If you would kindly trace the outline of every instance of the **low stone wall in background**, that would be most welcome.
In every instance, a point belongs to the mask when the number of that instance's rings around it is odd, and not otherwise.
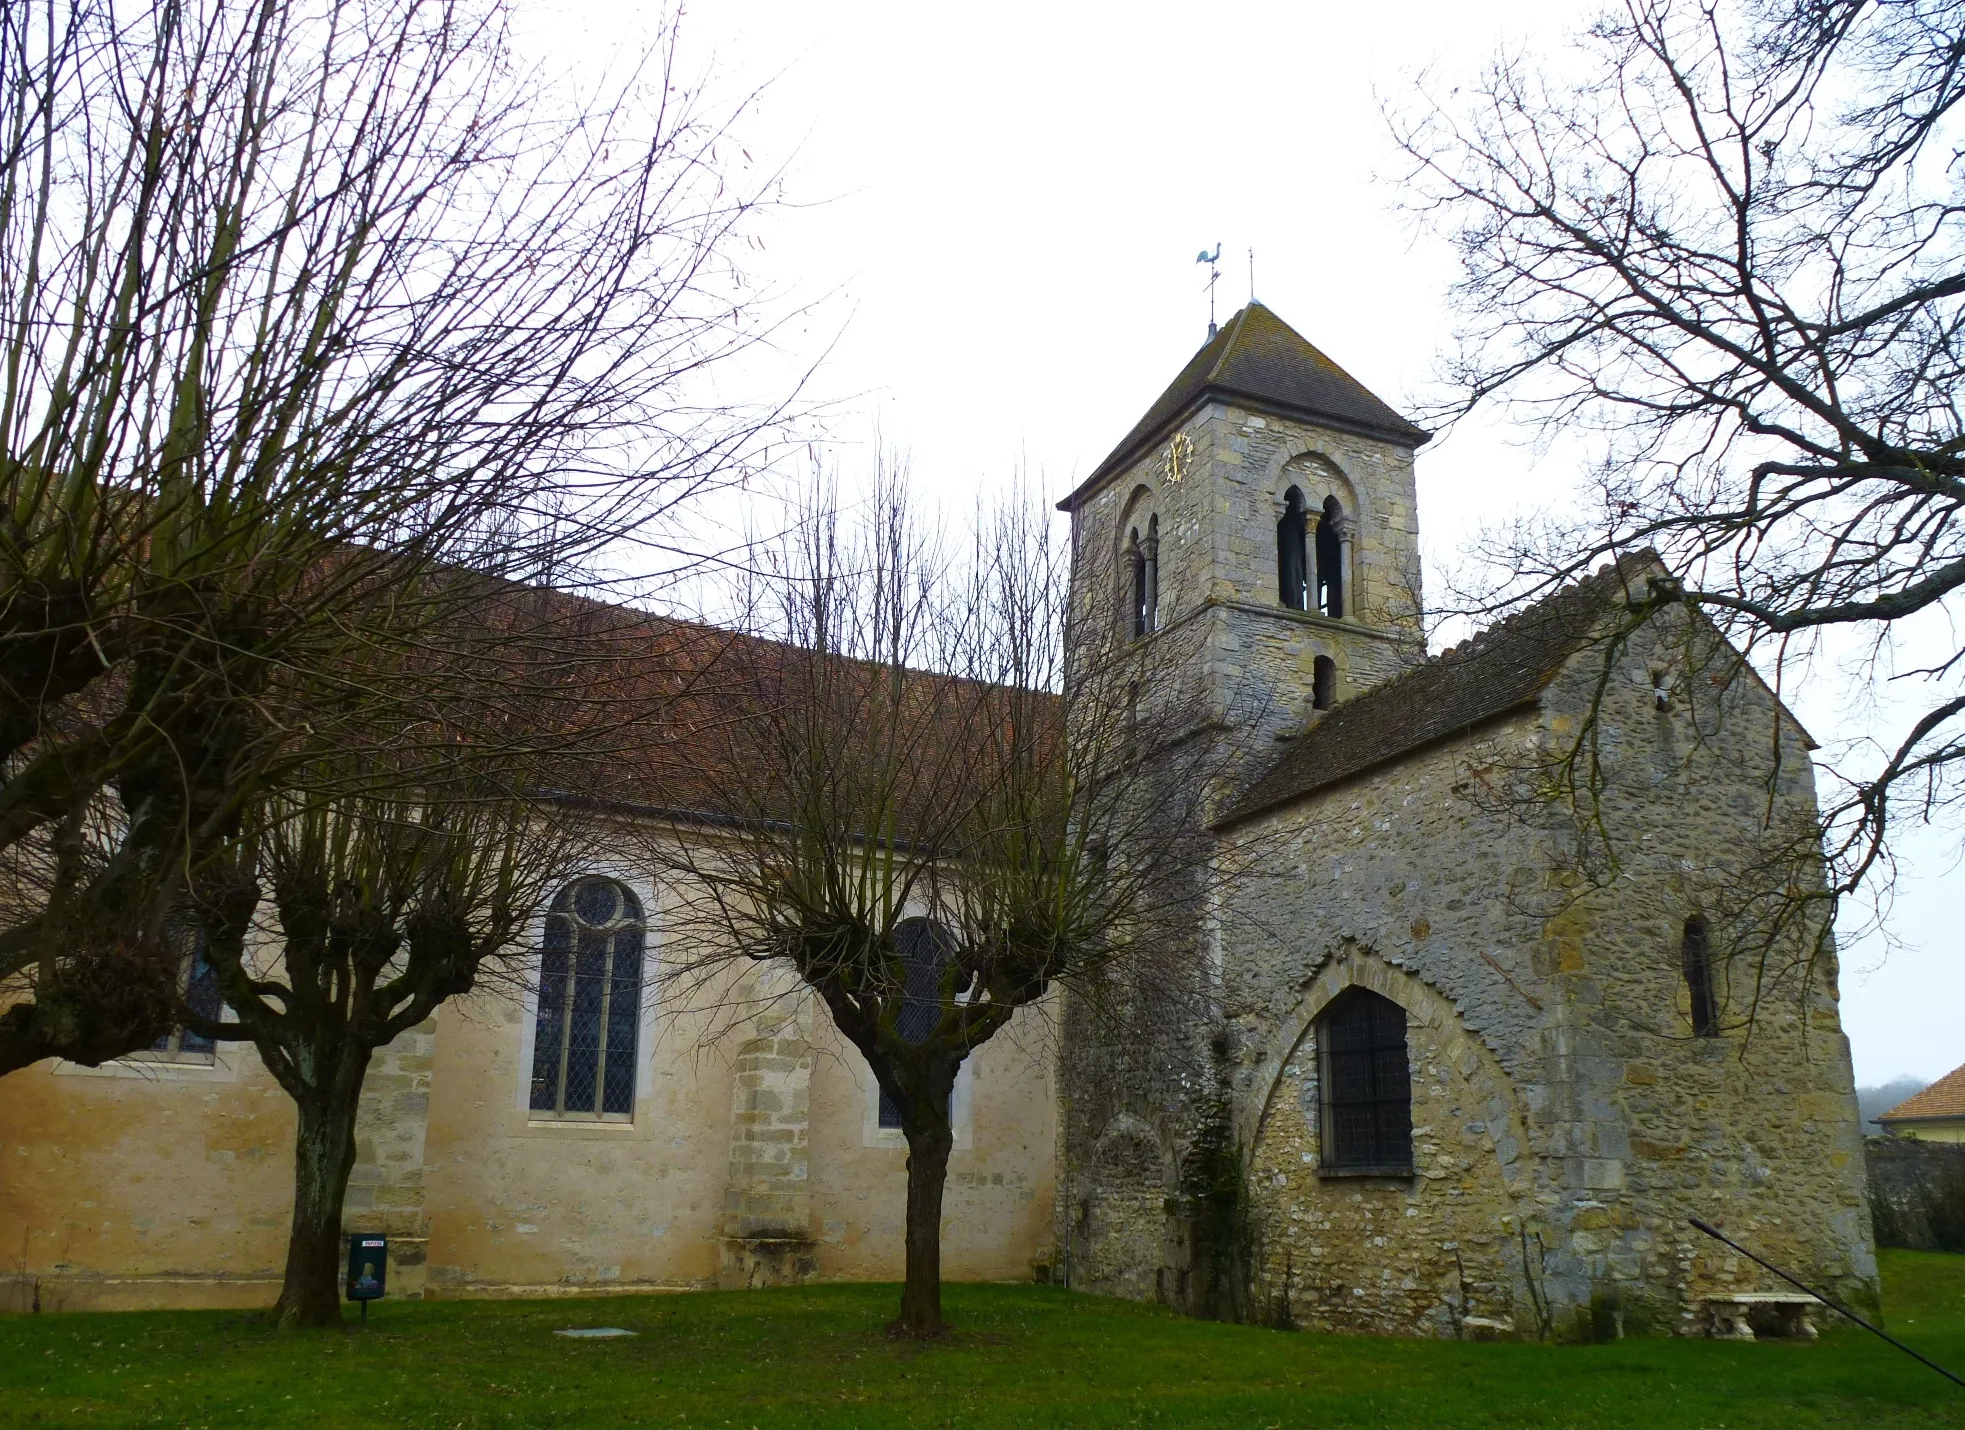
[[[1865,1138],[1869,1193],[1877,1245],[1884,1247],[1965,1252],[1965,1144],[1945,1144],[1886,1136]]]

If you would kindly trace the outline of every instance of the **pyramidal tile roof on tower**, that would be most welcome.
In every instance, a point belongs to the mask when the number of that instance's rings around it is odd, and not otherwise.
[[[1071,510],[1112,472],[1125,465],[1202,400],[1212,396],[1229,397],[1415,447],[1432,435],[1401,416],[1261,303],[1253,300],[1236,313],[1192,358],[1141,419],[1083,483],[1058,504],[1061,510]]]

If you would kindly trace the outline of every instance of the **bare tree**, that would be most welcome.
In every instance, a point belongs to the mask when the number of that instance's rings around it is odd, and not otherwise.
[[[167,1024],[177,953],[163,933],[168,911],[207,850],[227,843],[266,782],[318,759],[317,725],[408,694],[345,680],[322,705],[327,672],[376,669],[363,650],[412,644],[452,624],[425,578],[443,568],[532,580],[564,575],[737,467],[761,421],[710,398],[701,375],[759,333],[731,280],[732,239],[764,186],[729,183],[742,154],[676,71],[675,31],[605,99],[575,108],[510,53],[501,0],[59,0],[0,12],[0,808],[0,873],[8,892],[0,959],[0,1073],[56,1054],[92,1064],[148,1044]]]
[[[1822,826],[1791,838],[1770,830],[1769,866],[1817,864],[1825,839],[1831,873],[1780,882],[1814,903],[1851,894],[1884,862],[1903,809],[1923,820],[1958,800],[1965,748],[1965,665],[1954,627],[1965,570],[1965,437],[1956,393],[1965,284],[1958,103],[1965,90],[1965,5],[1946,0],[1622,0],[1591,27],[1560,76],[1508,58],[1444,102],[1394,118],[1423,214],[1457,246],[1459,344],[1445,371],[1456,394],[1443,418],[1494,400],[1554,433],[1595,443],[1595,500],[1577,521],[1537,523],[1495,536],[1486,551],[1512,577],[1505,598],[1540,596],[1605,560],[1655,549],[1669,569],[1606,645],[1612,660],[1646,619],[1688,608],[1714,623],[1782,687],[1819,659],[1847,659],[1857,690],[1894,679],[1925,694],[1906,730],[1859,746],[1839,765]]]
[[[230,1015],[182,1010],[188,1029],[211,1040],[250,1040],[297,1108],[294,1205],[286,1266],[276,1314],[281,1327],[341,1325],[339,1270],[343,1202],[356,1155],[355,1124],[365,1074],[374,1052],[429,1018],[444,1000],[471,991],[490,964],[520,957],[521,935],[544,890],[570,867],[568,833],[521,793],[457,773],[403,771],[392,760],[358,772],[341,759],[302,786],[277,793],[247,813],[241,832],[192,893],[199,942]]]
[[[659,780],[672,802],[656,855],[671,865],[674,916],[694,928],[695,959],[677,971],[723,998],[733,966],[788,965],[823,1004],[897,1110],[907,1146],[906,1276],[895,1334],[941,1334],[940,1227],[955,1078],[968,1055],[1060,985],[1149,984],[1163,967],[1186,967],[1209,878],[1199,816],[1205,785],[1179,754],[1146,761],[1137,725],[1140,650],[1065,670],[1068,568],[1039,511],[1018,506],[982,521],[972,549],[950,553],[922,534],[898,480],[885,480],[858,521],[819,498],[785,541],[765,551],[740,603],[752,638],[732,648],[701,701],[685,702],[674,746],[690,763]]]
[[[177,1023],[210,1042],[249,1041],[296,1106],[295,1189],[286,1270],[275,1314],[283,1327],[341,1325],[338,1256],[361,1094],[373,1053],[429,1019],[446,1000],[486,986],[517,994],[534,949],[525,936],[546,895],[574,871],[582,846],[578,797],[602,790],[625,756],[647,757],[671,727],[669,707],[715,670],[729,636],[556,592],[447,570],[393,595],[413,640],[368,643],[289,700],[317,716],[257,785],[236,829],[198,867],[173,913],[176,950],[191,942],[210,984],[185,988],[175,1002]],[[419,593],[445,618],[442,629],[414,604]]]

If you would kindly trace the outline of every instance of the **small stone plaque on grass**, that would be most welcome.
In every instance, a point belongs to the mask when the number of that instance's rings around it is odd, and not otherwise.
[[[638,1333],[625,1329],[616,1327],[589,1327],[585,1328],[571,1328],[555,1330],[554,1334],[568,1338],[593,1339],[631,1337]]]

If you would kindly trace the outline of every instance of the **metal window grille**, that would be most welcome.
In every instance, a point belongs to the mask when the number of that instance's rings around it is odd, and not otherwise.
[[[1389,1000],[1363,989],[1351,991],[1333,1005],[1318,1024],[1323,1118],[1321,1169],[1326,1171],[1409,1176],[1412,1166],[1410,1087],[1405,1010]]]
[[[529,1106],[534,1113],[555,1118],[623,1119],[633,1115],[645,932],[641,907],[632,891],[611,879],[583,878],[568,885],[553,901],[546,920],[541,960]]]

